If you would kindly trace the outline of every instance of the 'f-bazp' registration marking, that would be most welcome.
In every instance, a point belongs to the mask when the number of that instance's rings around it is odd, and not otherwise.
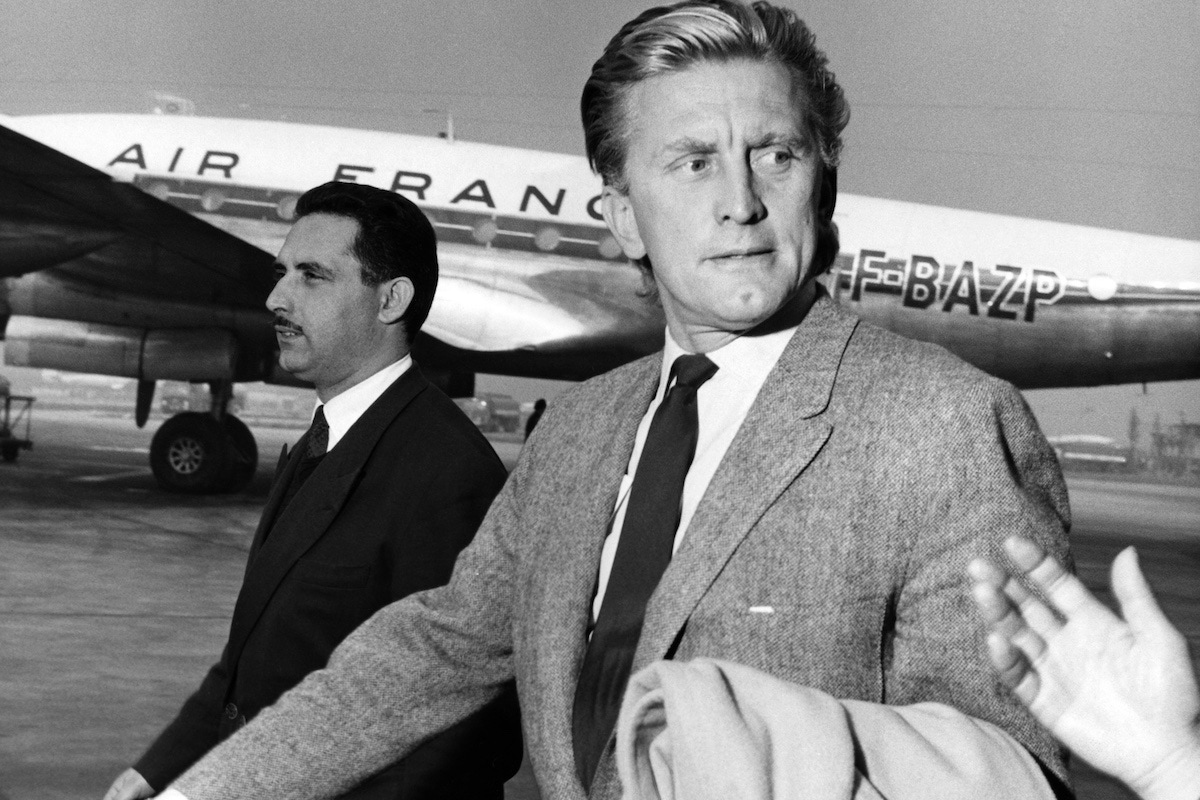
[[[849,301],[860,302],[865,292],[898,296],[904,306],[923,310],[933,308],[949,313],[960,307],[971,315],[1033,323],[1037,306],[1054,304],[1064,295],[1067,281],[1056,271],[999,264],[992,267],[978,267],[971,261],[964,261],[961,265],[941,264],[931,256],[915,255],[908,259],[888,258],[884,251],[862,250],[856,258],[842,253],[837,260],[842,287],[849,290]]]

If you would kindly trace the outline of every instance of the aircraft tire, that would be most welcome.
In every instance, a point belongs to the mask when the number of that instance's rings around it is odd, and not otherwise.
[[[170,492],[200,494],[221,491],[228,475],[231,456],[230,438],[224,426],[209,414],[197,412],[183,412],[168,419],[153,436],[150,451],[150,460],[152,471],[160,487]]]
[[[234,493],[239,492],[246,488],[255,475],[258,462],[258,450],[254,436],[245,423],[231,414],[226,413],[222,421],[228,444],[230,457],[222,491]]]

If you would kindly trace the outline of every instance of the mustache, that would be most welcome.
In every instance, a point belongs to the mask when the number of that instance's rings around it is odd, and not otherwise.
[[[302,332],[302,328],[292,322],[282,315],[276,314],[274,320],[273,327],[284,328],[297,332]]]

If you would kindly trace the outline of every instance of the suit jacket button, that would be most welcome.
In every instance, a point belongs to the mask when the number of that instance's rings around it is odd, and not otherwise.
[[[239,713],[237,706],[231,702],[226,705],[224,709],[224,714],[225,718],[232,721],[236,719]]]

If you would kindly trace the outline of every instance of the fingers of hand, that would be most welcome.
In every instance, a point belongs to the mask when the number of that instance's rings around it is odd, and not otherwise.
[[[1119,604],[1122,615],[1136,633],[1143,633],[1171,626],[1158,604],[1140,568],[1136,552],[1133,547],[1126,547],[1114,560],[1111,569],[1111,584]]]
[[[968,569],[975,581],[971,590],[973,598],[984,622],[988,628],[998,633],[1007,640],[1012,640],[1027,624],[1017,607],[1009,598],[1003,588],[1007,580],[1007,574],[987,562],[977,561],[971,564]]]
[[[971,589],[972,596],[985,623],[989,625],[997,624],[1008,614],[1013,613],[1014,609],[1002,591],[1007,576],[993,565],[981,559],[977,559],[969,564],[968,571],[973,581]]]
[[[1002,585],[1002,590],[1009,600],[1009,616],[1003,620],[1003,625],[994,622],[993,626],[1015,642],[1017,631],[1031,626],[1041,637],[1051,637],[1063,626],[1058,617],[1043,601],[1024,587],[1015,577],[1002,573],[1005,579]],[[1037,652],[1044,648],[1039,640]],[[1016,617],[1015,621],[1008,617]]]
[[[1037,543],[1025,537],[1011,536],[1004,543],[1005,551],[1016,566],[1029,580],[1049,597],[1066,614],[1068,609],[1061,606],[1059,594],[1063,593],[1063,600],[1077,600],[1080,593],[1087,595],[1086,589]]]
[[[1078,578],[1071,574],[1059,563],[1032,540],[1022,537],[1012,536],[1004,542],[1005,550],[1013,562],[1052,604],[1055,610],[1068,619],[1083,610],[1101,605]]]
[[[1015,566],[1023,573],[1028,573],[1035,569],[1047,556],[1043,548],[1032,540],[1025,537],[1013,535],[1007,538],[1003,544],[1004,550]]]
[[[1042,624],[1047,627],[1059,625],[1046,607],[1038,603],[1036,608],[1026,609],[1022,608],[1022,619],[1031,624],[1023,625],[1009,636],[1011,644],[1017,648],[1029,659],[1032,669],[1036,669],[1046,651],[1048,638],[1054,635],[1057,628],[1047,633],[1042,633],[1037,625]],[[1036,621],[1030,619],[1031,610]]]
[[[998,632],[989,633],[986,640],[989,659],[1000,677],[1003,683],[1011,688],[1016,686],[1024,675],[1030,668],[1030,664],[1024,655],[1004,636]]]
[[[989,657],[1003,684],[1009,687],[1024,704],[1028,705],[1033,702],[1040,687],[1040,680],[1026,655],[1016,648],[1008,639],[998,632],[994,631],[987,636],[987,645]]]
[[[968,571],[973,579],[972,596],[987,626],[1012,646],[1018,647],[1031,659],[1038,659],[1045,650],[1044,638],[1052,635],[1062,626],[1054,614],[1036,597],[1000,568],[978,558],[968,566]]]
[[[972,595],[990,632],[988,638],[989,656],[1007,685],[1014,688],[1031,668],[1030,663],[1040,659],[1046,648],[1044,639],[1031,625],[1047,628],[1059,625],[1053,614],[1039,601],[1012,580],[1005,581],[1003,592],[990,582],[979,580],[972,587]],[[984,577],[985,570],[973,564],[969,569],[974,577]],[[1004,674],[1006,670],[1011,671],[1009,675]]]
[[[1019,700],[1033,711],[1043,724],[1047,724],[1051,721],[1039,712],[1038,696],[1041,690],[1041,678],[1035,669],[1027,671],[1018,684],[1012,690]]]
[[[984,583],[999,587],[1008,579],[1008,573],[985,558],[975,558],[967,565],[967,572],[975,583]]]
[[[1051,638],[1061,630],[1063,624],[1053,610],[1040,599],[1027,590],[1014,579],[1005,584],[1005,592],[1017,606],[1021,617],[1026,624],[1025,630],[1038,639],[1035,645],[1037,653],[1030,653],[1030,649],[1022,647],[1033,657],[1039,656],[1044,647],[1043,638]]]

